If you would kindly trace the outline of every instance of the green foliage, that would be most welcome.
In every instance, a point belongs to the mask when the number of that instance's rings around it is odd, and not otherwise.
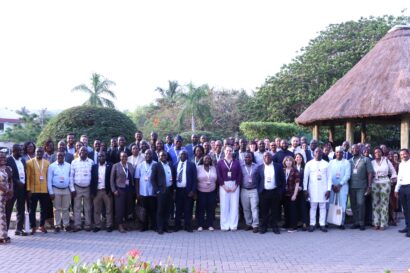
[[[260,139],[267,138],[271,139],[277,137],[285,138],[289,138],[294,135],[299,135],[297,136],[305,135],[309,133],[306,129],[299,126],[293,123],[269,122],[242,122],[240,125],[240,129],[245,137],[248,139],[256,139],[256,138]]]
[[[105,79],[101,74],[93,73],[90,79],[91,83],[91,87],[89,87],[84,84],[79,85],[73,88],[72,91],[79,91],[89,95],[88,100],[83,104],[85,105],[103,107],[115,108],[114,103],[109,99],[102,97],[105,95],[110,97],[116,99],[115,93],[108,88],[112,85],[115,85],[115,82]]]
[[[309,42],[308,46],[301,49],[300,55],[293,59],[291,63],[283,66],[275,76],[269,77],[256,93],[254,100],[248,108],[258,110],[250,121],[272,121],[293,122],[302,112],[354,66],[386,33],[393,26],[404,22],[410,18],[407,17],[384,16],[375,18],[362,18],[357,21],[350,21],[343,23],[330,25],[315,38]]]
[[[190,270],[187,268],[182,268],[176,267],[169,261],[163,265],[158,265],[148,262],[144,262],[140,260],[140,254],[138,250],[132,250],[127,253],[126,259],[117,259],[112,256],[102,258],[93,263],[87,264],[88,263],[80,264],[79,256],[75,256],[73,265],[69,266],[67,270],[59,270],[58,273],[87,273],[91,272],[98,273],[128,273],[132,272],[139,273],[190,273],[188,272],[197,273],[202,272],[193,268]]]
[[[16,143],[20,143],[25,142],[29,140],[35,142],[36,142],[37,138],[41,132],[43,125],[49,121],[50,117],[46,114],[45,109],[42,117],[35,113],[30,113],[24,106],[20,111],[16,111],[21,117],[22,124],[16,124],[11,128],[7,128],[4,133],[0,138],[1,141],[8,141]]]
[[[50,138],[54,141],[58,141],[66,138],[67,133],[71,132],[75,133],[78,139],[81,134],[86,134],[91,142],[92,141],[97,138],[98,138],[108,144],[111,137],[115,136],[124,135],[128,141],[132,140],[136,129],[135,125],[128,116],[114,109],[108,108],[88,106],[78,106],[63,111],[49,122],[40,135],[37,142],[42,145],[46,140]]]
[[[202,129],[206,127],[212,120],[212,116],[209,105],[206,101],[207,96],[208,97],[210,89],[209,89],[208,85],[203,85],[196,87],[191,83],[187,85],[188,90],[185,92],[180,92],[178,95],[178,99],[180,103],[180,109],[177,119],[180,131],[184,128],[184,124],[188,122],[195,121],[195,127]]]
[[[157,87],[155,91],[159,92],[161,96],[161,98],[157,101],[161,104],[171,105],[175,103],[176,102],[176,98],[181,90],[181,86],[179,85],[178,81],[168,81],[168,88],[166,89],[159,87]]]

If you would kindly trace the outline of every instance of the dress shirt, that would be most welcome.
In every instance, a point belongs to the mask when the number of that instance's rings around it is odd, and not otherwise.
[[[143,162],[145,161],[145,156],[140,153],[139,152],[138,156],[132,156],[134,155],[129,156],[127,161],[129,164],[130,162],[132,166],[133,164],[134,169],[136,170],[139,165]]]
[[[19,159],[16,159],[13,155],[12,157],[14,160],[16,164],[18,171],[19,175],[19,179],[21,183],[25,184],[25,175],[26,177],[25,173],[24,166],[21,160],[21,156]]]
[[[272,163],[268,165],[265,164],[264,173],[264,189],[269,190],[275,189],[276,188],[275,173],[274,166]]]
[[[67,152],[73,155],[75,154],[75,147],[74,146],[71,148],[70,149],[67,145]]]
[[[63,164],[59,164],[57,161],[49,165],[47,178],[48,186],[48,190],[49,194],[54,194],[53,187],[55,187],[61,189],[65,189],[69,187],[71,191],[75,191],[74,186],[71,182],[70,179],[70,170],[71,166],[69,163],[65,162]]]
[[[98,184],[97,188],[98,190],[105,189],[105,181],[106,175],[105,177],[106,169],[106,163],[102,164],[104,165],[99,164],[98,167]]]
[[[165,172],[166,182],[166,186],[168,187],[172,186],[172,176],[171,169],[168,163],[165,163],[161,162],[161,163],[163,167]]]
[[[329,174],[327,179],[331,179],[331,184],[334,185],[339,185],[343,186],[343,185],[347,184],[351,176],[351,166],[349,161],[343,158],[340,160],[334,159],[329,162],[328,169]]]
[[[139,179],[139,191],[140,195],[145,196],[152,196],[154,195],[152,183],[151,182],[152,166],[155,162],[156,161],[152,161],[150,165],[145,161],[139,165],[136,170],[135,177],[135,178]]]
[[[405,161],[403,160],[399,165],[398,176],[397,183],[395,188],[395,192],[399,192],[401,186],[408,185],[410,185],[410,160]]]
[[[71,166],[70,179],[70,183],[71,183],[80,187],[87,187],[90,185],[91,179],[91,169],[93,164],[93,160],[86,158],[85,160],[81,160],[81,158],[77,158],[72,162]]]
[[[252,154],[254,154],[254,158],[257,165],[261,165],[263,164],[263,160],[264,152],[260,152],[259,150],[257,151],[256,151]]]
[[[177,178],[178,180],[178,175],[181,171],[182,173],[182,177],[181,181],[177,181],[177,187],[180,188],[185,188],[186,186],[186,171],[187,161],[181,162],[183,161],[179,161],[177,169]]]
[[[247,189],[253,189],[257,187],[257,185],[255,179],[253,179],[253,176],[257,169],[257,167],[258,165],[252,162],[251,165],[242,164],[241,167],[242,172],[243,176],[242,183],[241,187]]]

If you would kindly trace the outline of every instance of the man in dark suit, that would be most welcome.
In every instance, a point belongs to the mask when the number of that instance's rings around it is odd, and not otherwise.
[[[98,156],[98,162],[92,166],[91,173],[90,193],[93,200],[94,212],[94,232],[100,231],[101,227],[101,218],[103,205],[105,207],[106,223],[107,231],[110,232],[113,230],[113,205],[111,188],[110,183],[110,177],[112,166],[112,164],[106,161],[106,152],[101,152]]]
[[[107,161],[108,161],[113,164],[120,162],[116,160],[119,158],[118,145],[117,137],[112,137],[110,141],[110,148],[108,148],[107,153]]]
[[[58,142],[57,152],[62,152],[66,155],[63,157],[65,157],[64,161],[71,164],[71,163],[74,159],[74,155],[66,151],[66,143],[62,140]],[[57,161],[57,153],[56,153],[51,156],[51,163]]]
[[[282,166],[284,158],[287,156],[289,156],[294,157],[294,153],[288,150],[288,144],[287,140],[283,139],[282,141],[281,139],[280,146],[281,150],[278,151],[273,157],[273,162],[281,165]]]
[[[348,151],[350,147],[350,143],[348,141],[344,141],[342,144],[343,149],[344,151],[343,158],[348,160],[352,158],[353,156],[353,154]]]
[[[164,231],[168,233],[168,221],[170,214],[171,197],[171,193],[173,190],[172,171],[171,167],[168,163],[167,158],[168,154],[164,151],[159,152],[159,162],[154,164],[152,167],[151,181],[153,186],[153,190],[157,197],[157,209],[156,213],[157,225],[157,230],[158,234],[163,234]]]
[[[97,164],[98,162],[98,157],[100,150],[101,144],[101,140],[97,139],[95,139],[93,144],[93,148],[94,148],[92,152],[88,153],[88,157],[93,160],[94,164]]]
[[[12,177],[13,181],[13,197],[6,202],[6,213],[7,229],[9,229],[12,211],[15,203],[16,203],[17,213],[17,225],[15,235],[20,235],[25,236],[28,234],[24,231],[23,231],[25,219],[26,188],[26,168],[24,159],[22,159],[22,147],[18,144],[14,144],[12,148],[12,154],[7,159],[7,166],[11,167],[13,175]]]
[[[196,165],[192,162],[187,161],[188,155],[187,151],[183,150],[180,154],[178,162],[174,165],[173,172],[173,179],[176,190],[176,196],[175,200],[176,206],[175,231],[178,231],[181,227],[181,219],[183,213],[184,215],[184,222],[185,230],[192,233],[192,224],[193,198],[196,191],[197,185],[197,174]]]
[[[272,156],[270,152],[264,152],[264,163],[258,167],[254,174],[254,178],[257,184],[259,196],[261,222],[259,230],[260,234],[266,233],[269,221],[271,223],[274,234],[280,234],[280,232],[277,221],[279,211],[278,211],[281,194],[284,189],[285,183],[285,175],[282,166],[279,164],[272,162]]]

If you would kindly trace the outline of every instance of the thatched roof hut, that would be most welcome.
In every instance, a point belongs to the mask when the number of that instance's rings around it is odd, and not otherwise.
[[[401,121],[402,147],[408,147],[408,132],[410,123],[410,25],[406,26],[397,26],[393,28],[344,76],[340,79],[296,119],[297,124],[314,127],[314,137],[318,137],[319,126],[323,125],[327,126],[345,124],[347,128],[346,139],[353,141],[353,125],[357,123],[364,124],[368,122],[386,122],[397,123]],[[365,137],[365,129],[362,128],[362,142]]]

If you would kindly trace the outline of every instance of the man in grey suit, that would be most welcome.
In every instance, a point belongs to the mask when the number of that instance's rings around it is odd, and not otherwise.
[[[58,141],[57,152],[62,152],[65,154],[65,158],[64,161],[71,164],[74,158],[74,156],[70,153],[66,151],[66,144],[64,140]],[[57,153],[56,153],[51,156],[51,163],[57,161]]]

